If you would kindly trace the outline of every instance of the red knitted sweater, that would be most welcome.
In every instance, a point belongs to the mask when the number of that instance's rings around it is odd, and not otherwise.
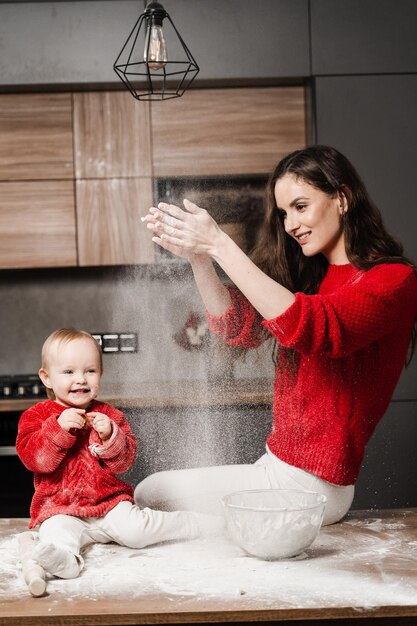
[[[207,315],[210,328],[224,337],[230,345],[255,348],[271,333],[282,346],[295,349],[300,357],[296,372],[289,368],[284,350],[279,357],[274,386],[273,427],[267,441],[269,449],[284,462],[299,467],[335,484],[344,485],[354,484],[357,478],[367,442],[388,406],[404,364],[417,311],[417,279],[413,269],[403,264],[381,264],[365,272],[348,265],[330,265],[316,295],[295,294],[295,302],[282,314],[274,319],[263,320],[250,303],[236,289],[231,289],[232,305],[222,317]]]
[[[31,518],[29,527],[34,528],[52,515],[65,514],[80,517],[101,517],[121,501],[126,500],[133,502],[133,489],[114,475],[128,470],[135,459],[137,444],[123,413],[107,404],[94,400],[88,409],[106,414],[112,420],[112,436],[103,443],[95,430],[90,427],[74,430],[74,434],[62,429],[56,420],[66,407],[50,400],[38,403],[24,412],[19,421],[16,445],[17,452],[24,465],[34,473],[35,493],[32,500],[30,512]]]

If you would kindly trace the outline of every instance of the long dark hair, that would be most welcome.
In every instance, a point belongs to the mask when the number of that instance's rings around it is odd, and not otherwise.
[[[333,198],[342,193],[348,199],[348,210],[340,217],[345,239],[346,253],[350,263],[359,269],[368,270],[377,264],[388,263],[402,263],[415,268],[414,264],[403,253],[403,244],[386,230],[381,214],[370,198],[363,182],[353,166],[345,156],[332,147],[321,145],[315,145],[290,153],[277,164],[268,181],[266,192],[266,208],[264,218],[259,230],[256,243],[250,255],[255,264],[272,278],[294,292],[300,291],[310,295],[316,293],[327,269],[328,263],[322,253],[312,257],[305,257],[299,244],[285,232],[282,215],[277,206],[274,193],[276,182],[286,174],[292,174]],[[413,331],[408,363],[411,359],[416,344],[417,324]]]

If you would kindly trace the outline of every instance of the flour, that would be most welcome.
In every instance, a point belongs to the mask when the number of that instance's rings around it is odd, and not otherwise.
[[[18,545],[16,537],[0,540],[0,599],[3,598],[24,595],[28,595],[28,590],[23,578],[20,565],[18,549]]]
[[[275,512],[263,511],[258,509],[255,516],[253,511],[233,510],[227,512],[228,525],[230,532],[236,543],[244,549],[250,555],[269,560],[292,557],[298,555],[311,545],[319,531],[322,515],[310,515],[306,513],[302,516],[289,512]]]
[[[225,610],[232,604],[242,609],[345,607],[374,607],[389,605],[415,605],[417,596],[417,573],[413,574],[411,565],[413,558],[417,558],[417,541],[404,545],[404,538],[381,522],[382,533],[362,521],[362,530],[355,519],[340,525],[323,528],[311,548],[297,558],[278,561],[264,561],[248,556],[224,536],[208,540],[161,544],[141,550],[134,550],[112,544],[96,544],[88,548],[85,554],[85,568],[76,580],[48,580],[48,597],[33,599],[29,602],[42,602],[54,610],[70,611],[72,601],[79,599],[93,603],[109,601],[114,598],[127,604],[150,598],[157,602],[169,603],[184,610],[210,606],[210,602],[221,600]],[[14,601],[29,595],[18,568],[18,548],[15,536],[0,541],[0,614],[5,601]],[[135,604],[136,610],[140,610],[140,605]]]
[[[234,541],[249,554],[264,559],[271,560],[292,557],[300,554],[312,544],[318,533],[323,519],[323,514],[326,500],[324,496],[307,492],[284,490],[254,490],[229,494],[223,498],[224,508],[229,532]]]

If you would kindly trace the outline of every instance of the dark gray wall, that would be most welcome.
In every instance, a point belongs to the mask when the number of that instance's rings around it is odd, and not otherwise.
[[[356,487],[353,509],[416,507],[417,503],[416,495],[417,475],[415,462],[417,434],[417,401],[402,402],[398,401],[391,403],[387,412],[377,428],[368,446],[362,469]]]
[[[114,383],[134,394],[135,384],[150,382],[154,385],[166,381],[191,379],[205,381],[209,374],[209,359],[217,359],[217,368],[221,368],[220,358],[210,344],[200,350],[187,350],[177,344],[174,337],[181,332],[190,312],[204,316],[204,308],[198,294],[190,271],[163,271],[154,267],[116,268],[81,268],[45,270],[0,271],[0,327],[3,331],[0,353],[0,375],[35,373],[40,368],[40,354],[43,342],[52,331],[61,326],[71,326],[93,332],[137,332],[139,348],[137,353],[104,354],[104,371],[103,384]],[[250,378],[256,376],[272,376],[272,360],[265,355],[260,359],[253,350],[244,361],[240,360],[233,365],[238,378]]]
[[[106,0],[95,2],[89,0],[81,2],[46,2],[20,3],[7,2],[0,4],[0,49],[8,53],[0,55],[0,85],[91,83],[119,82],[111,67],[145,5],[144,0]],[[309,71],[308,36],[308,0],[226,0],[164,0],[163,5],[201,68],[198,81],[249,79],[274,79],[278,77],[304,77]]]
[[[383,212],[387,227],[402,240],[409,254],[417,253],[416,244],[417,214],[412,209],[412,182],[416,171],[417,153],[417,115],[416,111],[417,73],[405,75],[384,75],[320,77],[315,80],[316,104],[316,140],[337,146],[350,157],[365,180],[371,195]]]
[[[417,71],[416,25],[417,21],[417,3],[413,0],[311,0],[312,75],[379,74],[413,72]]]
[[[417,152],[417,48],[415,34],[417,19],[417,3],[412,0],[393,1],[389,0],[350,0],[346,2],[327,0],[312,0],[311,5],[312,64],[314,103],[315,141],[335,146],[350,158],[362,176],[390,231],[403,241],[406,252],[413,260],[417,261],[417,214],[412,186],[416,174]],[[414,445],[417,438],[416,408],[417,404],[417,356],[403,374],[389,408],[368,445],[365,461],[357,486],[354,507],[383,506],[417,506],[417,470],[414,460]]]
[[[134,466],[123,476],[132,486],[151,473],[169,468],[174,469],[235,463],[254,463],[264,452],[264,441],[269,433],[271,425],[271,406],[266,405],[257,407],[203,407],[199,409],[154,409],[145,411],[133,410],[128,411],[128,418],[137,437],[140,451]],[[415,491],[415,443],[417,439],[417,401],[407,403],[392,403],[369,444],[363,467],[356,486],[353,509],[377,508],[396,508],[416,506]]]
[[[320,77],[315,80],[316,108],[316,142],[333,145],[347,155],[356,166],[364,180],[372,197],[381,210],[388,229],[401,239],[409,256],[417,261],[417,211],[413,210],[414,200],[412,185],[416,173],[417,155],[417,119],[415,103],[417,99],[417,74],[401,75],[388,75]],[[394,397],[402,400],[417,399],[417,358],[403,375]]]
[[[194,85],[208,83],[223,85],[279,82],[288,78],[311,85],[314,141],[332,144],[352,158],[391,230],[403,239],[409,256],[417,259],[415,198],[413,192],[416,158],[417,47],[416,43],[417,3],[411,0],[200,0],[165,0],[164,4],[202,69]],[[94,276],[74,270],[71,277],[57,272],[0,273],[1,293],[0,326],[7,334],[0,357],[0,373],[22,365],[22,352],[26,351],[24,362],[31,371],[37,367],[40,340],[57,322],[66,300],[72,300],[75,288],[84,301],[80,309],[72,304],[66,311],[67,322],[85,326],[92,307],[96,329],[106,323],[126,324],[114,330],[139,330],[139,341],[144,330],[147,349],[136,358],[145,357],[145,364],[109,361],[110,373],[128,370],[135,376],[161,375],[158,362],[163,362],[163,376],[177,375],[181,367],[200,376],[205,369],[195,355],[188,355],[169,343],[186,307],[197,305],[188,287],[176,291],[175,284],[138,276],[121,283],[98,271],[96,279],[104,281],[100,289],[94,285]],[[11,89],[43,84],[48,86],[117,84],[111,66],[141,9],[138,0],[105,0],[72,2],[0,3],[0,87]],[[355,497],[354,507],[397,506],[417,506],[417,480],[414,450],[417,432],[417,409],[416,358],[411,368],[401,378],[394,399],[370,443]],[[222,431],[227,422],[227,444],[214,462],[251,462],[262,449],[270,418],[266,408],[258,410],[260,431],[256,433],[253,409],[226,418],[217,409],[196,419],[190,414],[172,417],[180,432],[187,432],[192,443],[206,441],[214,428]],[[143,440],[144,462],[135,469],[139,475],[165,467],[207,463],[208,459],[201,446],[199,459],[182,446],[180,455],[174,455],[165,412],[132,417]],[[164,322],[164,340],[159,340],[156,318],[160,314]],[[251,375],[257,366],[241,371],[238,375]],[[49,317],[46,302],[54,313]],[[107,299],[103,308],[101,296]]]

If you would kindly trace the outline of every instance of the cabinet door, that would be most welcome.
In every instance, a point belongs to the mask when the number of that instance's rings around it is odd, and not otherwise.
[[[123,92],[91,92],[74,94],[74,138],[76,179],[95,178],[142,177],[151,176],[149,103],[136,101],[125,89]]]
[[[22,180],[71,179],[73,175],[72,117],[71,94],[61,94],[45,93],[43,94],[5,94],[0,96],[0,180]]]
[[[0,268],[58,267],[77,265],[73,184],[72,181],[39,181],[35,182],[0,182]]]
[[[152,204],[152,180],[148,178],[138,178],[134,179],[90,180],[76,180],[77,223],[79,262],[80,266],[97,265],[116,265],[154,262],[154,245],[151,240],[151,234],[140,220],[141,216],[145,215]]]
[[[194,175],[203,176],[233,174],[250,174],[269,173],[281,157],[293,150],[304,146],[306,142],[304,87],[276,87],[270,88],[251,88],[190,90],[186,97],[165,103],[152,103],[152,119],[153,173],[155,177],[186,176]]]

